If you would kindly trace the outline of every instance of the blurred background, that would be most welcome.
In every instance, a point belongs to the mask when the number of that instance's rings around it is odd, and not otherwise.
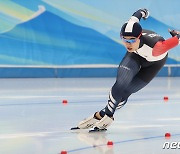
[[[143,28],[155,31],[165,38],[171,37],[168,32],[168,28],[173,29],[180,30],[180,4],[179,0],[167,1],[159,0],[157,1],[153,0],[145,1],[141,0],[135,1],[128,0],[124,1],[116,0],[92,0],[88,1],[80,0],[30,0],[26,1],[18,0],[0,0],[0,77],[4,78],[19,77],[104,77],[112,77],[116,76],[117,68],[126,51],[122,44],[119,35],[120,28],[124,22],[126,22],[133,13],[140,8],[147,8],[150,12],[150,16],[146,21],[140,20]],[[159,72],[158,76],[180,76],[180,71],[179,67],[180,61],[180,45],[169,52],[169,57],[164,68]]]

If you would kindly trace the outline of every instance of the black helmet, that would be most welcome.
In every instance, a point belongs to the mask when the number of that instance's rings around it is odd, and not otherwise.
[[[142,32],[142,28],[140,24],[136,22],[128,22],[124,24],[121,29],[120,35],[123,36],[131,36],[138,37]]]

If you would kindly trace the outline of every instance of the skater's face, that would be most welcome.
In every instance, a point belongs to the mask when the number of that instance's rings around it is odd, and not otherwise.
[[[132,52],[136,51],[139,47],[140,41],[139,37],[129,36],[123,36],[121,37],[123,42],[123,43],[126,48],[128,52]]]

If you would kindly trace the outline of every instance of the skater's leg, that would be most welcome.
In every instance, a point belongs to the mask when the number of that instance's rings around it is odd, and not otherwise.
[[[116,81],[110,92],[109,96],[108,103],[105,108],[98,113],[96,114],[103,118],[102,119],[94,124],[94,127],[97,128],[97,127],[101,129],[108,127],[112,122],[113,120],[113,115],[116,109],[116,108],[121,101],[121,100],[123,97],[123,92],[129,84],[133,79],[133,78],[138,72],[140,68],[140,64],[138,60],[138,56],[136,54],[132,53],[127,53],[126,55],[120,64],[118,69],[118,73]],[[114,97],[113,95],[114,92]]]
[[[115,94],[116,98],[114,99],[111,93],[110,91],[110,93],[108,103],[104,110],[103,110],[100,112],[96,113],[88,118],[84,120],[79,123],[78,128],[84,129],[85,128],[89,128],[93,126],[95,122],[98,126],[99,128],[102,121],[103,122],[102,125],[103,126],[107,125],[108,127],[108,123],[111,123],[113,119],[113,116],[114,112],[122,97],[121,93],[123,92],[123,89],[125,89],[131,81],[135,75],[136,75],[140,68],[140,64],[138,62],[138,57],[136,54],[132,53],[127,53],[120,64],[118,69],[118,73],[116,82],[111,90],[116,93]],[[100,120],[101,118],[100,123],[97,123],[99,118]],[[119,95],[116,95],[117,94]],[[106,115],[108,116],[105,116]]]
[[[120,64],[118,70],[118,72],[115,84],[113,86],[110,92],[107,107],[106,105],[105,109],[101,110],[100,113],[101,116],[107,115],[110,117],[112,117],[116,109],[116,108],[121,101],[122,103],[123,94],[124,96],[124,91],[128,86],[131,82],[136,74],[139,72],[140,68],[139,56],[134,53],[127,53],[126,55]],[[124,102],[121,104],[123,105],[126,103]]]
[[[138,91],[147,85],[156,75],[163,66],[165,62],[167,57],[166,56],[163,60],[156,62],[150,63],[150,66],[143,68],[140,69],[140,70],[135,76],[124,90],[125,91],[121,91],[121,99],[120,103],[116,106],[116,109],[123,107],[126,103],[128,98],[131,94],[136,92]],[[110,92],[108,104],[104,109],[99,112],[100,116],[102,117],[106,115],[110,116],[109,117],[113,116],[115,109],[113,110],[108,109],[110,108],[108,107],[112,105],[112,102],[117,102],[112,95],[112,93]],[[101,120],[97,122],[98,124],[101,123]],[[111,111],[113,111],[110,115],[109,112]],[[94,125],[96,126],[96,122]]]

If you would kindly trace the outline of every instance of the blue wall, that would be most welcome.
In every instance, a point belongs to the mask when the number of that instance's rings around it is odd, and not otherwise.
[[[0,78],[10,78],[8,77],[17,78],[68,78],[87,77],[116,77],[117,73],[117,67],[112,67],[108,68],[104,67],[105,68],[100,67],[94,68],[55,68],[57,67],[49,68],[42,68],[38,67],[34,68],[26,67],[12,67],[14,68],[1,67],[0,70]],[[176,71],[180,68],[176,67],[172,67],[169,73],[168,67],[165,67],[160,70],[160,71],[157,75],[157,76],[162,77],[168,77],[166,76],[172,77],[176,77],[180,76],[180,71]]]

